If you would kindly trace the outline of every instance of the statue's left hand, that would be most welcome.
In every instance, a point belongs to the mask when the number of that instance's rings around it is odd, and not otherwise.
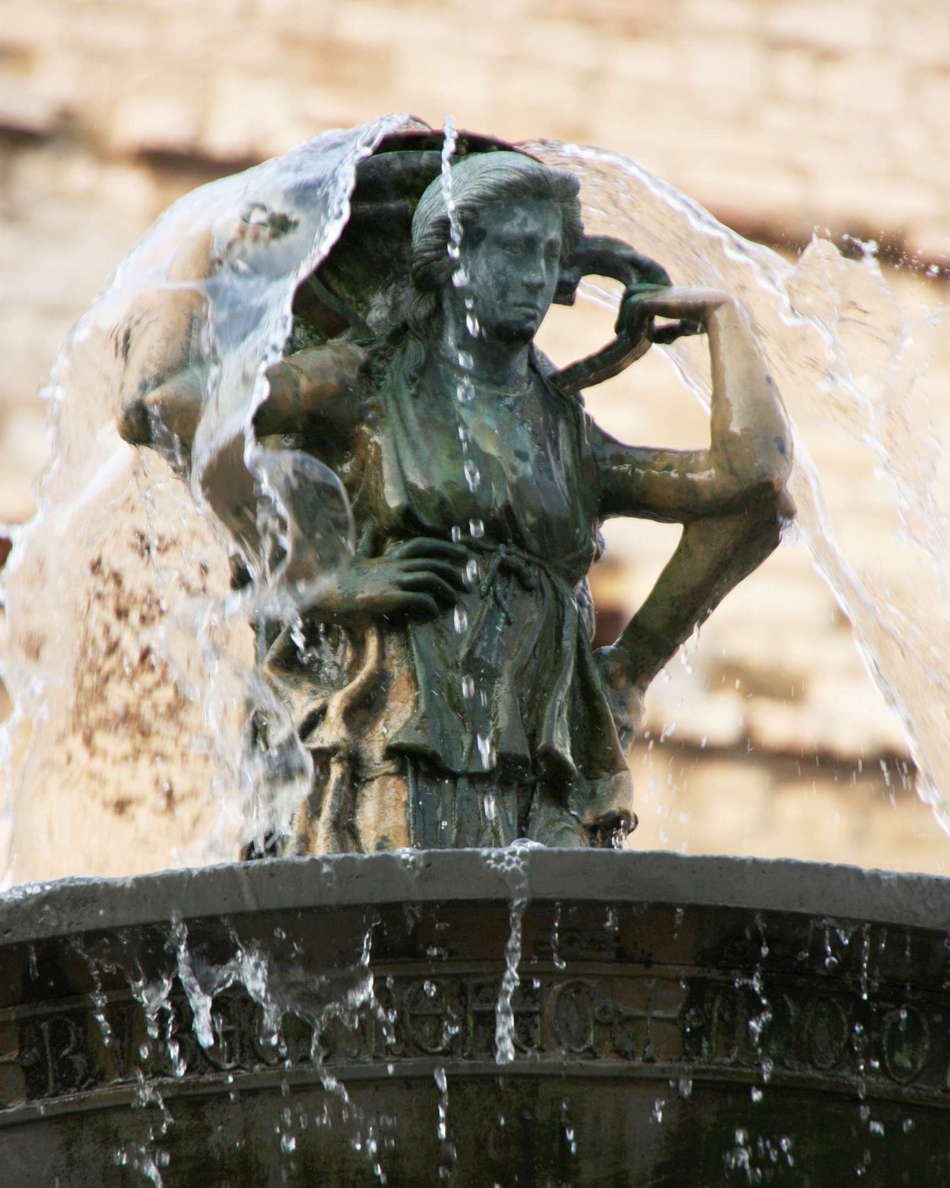
[[[683,335],[704,332],[704,323],[688,298],[701,291],[673,286],[664,268],[621,242],[604,237],[586,237],[574,256],[571,266],[563,272],[559,300],[570,305],[580,276],[591,274],[603,275],[619,281],[625,285],[615,325],[615,338],[599,351],[561,369],[549,377],[549,381],[562,392],[575,393],[614,376],[648,351],[652,343],[668,343]],[[656,327],[655,317],[678,317],[667,312],[670,304],[665,299],[669,294],[682,296],[689,309],[683,318]]]
[[[654,323],[655,312],[643,301],[647,296],[664,290],[667,286],[645,282],[630,285],[624,290],[614,327],[614,333],[636,344],[642,340],[653,341]]]
[[[651,343],[669,343],[682,336],[703,333],[705,329],[705,317],[716,306],[730,299],[726,294],[714,290],[655,284],[639,283],[628,286],[622,299],[615,326],[615,332],[633,341],[646,337]],[[655,325],[655,317],[675,319],[661,326]]]

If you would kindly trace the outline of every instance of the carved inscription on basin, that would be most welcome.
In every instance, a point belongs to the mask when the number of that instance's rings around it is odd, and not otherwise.
[[[794,971],[776,970],[767,955],[750,971],[742,950],[760,943],[752,933],[731,938],[702,965],[630,958],[632,938],[653,922],[629,915],[613,930],[582,937],[567,927],[555,933],[557,961],[552,959],[551,934],[533,920],[511,1002],[515,1059],[503,1071],[583,1075],[597,1065],[597,1073],[747,1081],[758,1085],[820,1081],[825,1088],[872,1093],[903,1091],[950,1105],[950,1043],[947,1005],[937,996],[880,982],[891,955],[907,948],[907,933],[878,927],[874,932],[875,954],[865,952],[864,979],[848,977],[849,945],[830,963],[821,921],[808,922],[812,943],[797,954]],[[396,1063],[401,1075],[426,1072],[433,1059],[474,1075],[496,1070],[496,1024],[502,967],[443,954],[424,966],[383,960],[297,980],[301,1002],[285,1004],[276,1021],[243,987],[229,987],[207,1001],[210,1043],[198,1042],[194,1007],[181,981],[167,974],[168,993],[150,1005],[141,985],[9,1009],[0,1018],[0,1105],[6,1108],[157,1079],[186,1091],[190,1083],[246,1074],[294,1075],[319,1081],[327,1074],[387,1077]],[[775,954],[781,957],[783,936],[774,926]]]

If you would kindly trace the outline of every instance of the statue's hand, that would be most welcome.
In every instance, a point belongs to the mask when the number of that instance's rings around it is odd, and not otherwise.
[[[459,592],[465,589],[463,570],[469,554],[463,546],[433,538],[417,538],[398,545],[382,556],[375,558],[355,558],[322,593],[314,609],[317,613],[343,620],[410,617],[433,618],[457,601]]]
[[[706,327],[708,317],[719,306],[734,301],[729,294],[715,289],[639,284],[628,287],[622,299],[615,332],[631,334],[643,333],[643,327],[648,327],[647,332],[653,342],[669,342],[685,334],[702,333]],[[657,317],[674,319],[672,324],[654,328],[653,321]]]
[[[626,289],[617,318],[615,332],[635,341],[645,338],[652,343],[668,344],[683,336],[704,333],[710,313],[724,303],[733,301],[729,295],[718,290],[649,284],[634,284]],[[674,319],[658,326],[654,323],[657,317]]]
[[[667,286],[644,282],[630,285],[625,289],[620,305],[614,328],[615,334],[626,339],[632,344],[644,341],[652,342],[653,338],[655,314],[644,299],[655,293],[666,291]]]

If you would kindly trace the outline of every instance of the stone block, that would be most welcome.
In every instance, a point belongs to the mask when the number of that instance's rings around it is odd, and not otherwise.
[[[943,211],[942,195],[924,182],[909,178],[894,177],[873,167],[859,171],[856,167],[851,173],[827,170],[817,171],[809,188],[816,218],[836,228],[854,227],[856,221],[861,229],[896,231],[915,222],[941,218]],[[873,205],[869,206],[866,199],[869,192],[874,196]]]
[[[682,3],[672,3],[658,5],[647,0],[590,0],[581,7],[571,0],[556,0],[546,6],[548,13],[584,26],[590,26],[608,33],[630,39],[673,33],[682,20]]]
[[[109,133],[110,146],[114,152],[129,154],[152,151],[195,152],[201,145],[202,99],[197,89],[184,77],[172,93],[165,89],[129,95],[117,106]]]
[[[63,43],[66,30],[66,19],[69,6],[60,0],[9,0],[5,6],[3,29],[0,33],[1,57],[8,64],[27,69],[36,63],[42,51],[50,50]]]
[[[608,105],[621,114],[639,111],[646,102],[651,104],[656,101],[655,86],[674,86],[678,77],[678,60],[675,43],[669,40],[648,38],[630,39],[609,39],[604,46],[601,86],[609,97]]]
[[[695,110],[702,112],[735,110],[759,97],[765,89],[767,58],[765,46],[761,41],[727,36],[714,36],[697,32],[683,33],[675,49],[677,65],[676,78],[687,104],[692,105],[698,98],[702,105]]]
[[[883,42],[882,13],[884,7],[875,0],[779,0],[769,6],[765,19],[765,32],[773,44],[807,47],[819,53],[850,54],[868,50]]]
[[[950,218],[939,220],[912,222],[908,228],[906,238],[906,244],[908,252],[931,264],[942,267],[950,267]],[[950,195],[948,195],[948,206],[950,206]]]
[[[884,17],[888,50],[895,58],[916,66],[927,66],[945,70],[950,64],[950,7],[941,3],[928,3],[930,2],[884,6]]]
[[[62,118],[64,105],[62,97],[56,93],[29,86],[25,79],[17,74],[4,71],[0,73],[0,129],[43,138],[53,133]]]
[[[894,120],[906,109],[907,101],[905,70],[903,62],[883,52],[875,55],[865,54],[825,61],[821,65],[816,98],[828,108],[880,120]]]
[[[913,75],[912,91],[913,114],[927,125],[938,137],[938,143],[945,144],[948,114],[950,110],[950,57],[942,67],[925,69]]]
[[[774,44],[769,46],[767,54],[767,85],[770,92],[777,97],[797,106],[794,110],[800,120],[804,110],[810,111],[818,93],[822,61],[810,46],[797,44]]]
[[[681,0],[680,27],[709,31],[745,39],[755,38],[762,24],[762,6],[754,0],[719,0],[715,3],[709,3],[705,0]]]
[[[799,209],[803,194],[802,178],[792,162],[778,155],[768,159],[756,153],[739,150],[711,151],[704,145],[701,153],[697,153],[692,162],[692,172],[684,188],[696,192],[701,187],[704,203],[715,210],[742,211],[751,207],[759,211],[762,217],[782,222],[787,214],[792,214]]]
[[[287,81],[274,77],[260,76],[252,77],[228,71],[217,76],[208,90],[206,106],[198,139],[201,150],[213,159],[225,161],[242,161],[272,155],[278,146],[290,140],[284,131],[294,111],[291,87]]]

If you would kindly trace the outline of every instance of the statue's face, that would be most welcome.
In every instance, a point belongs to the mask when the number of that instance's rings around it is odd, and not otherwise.
[[[552,301],[560,270],[562,215],[557,203],[540,198],[513,198],[492,207],[462,240],[463,259],[470,281],[460,295],[471,300],[469,311],[476,318],[483,335],[503,342],[528,343],[537,331]]]

